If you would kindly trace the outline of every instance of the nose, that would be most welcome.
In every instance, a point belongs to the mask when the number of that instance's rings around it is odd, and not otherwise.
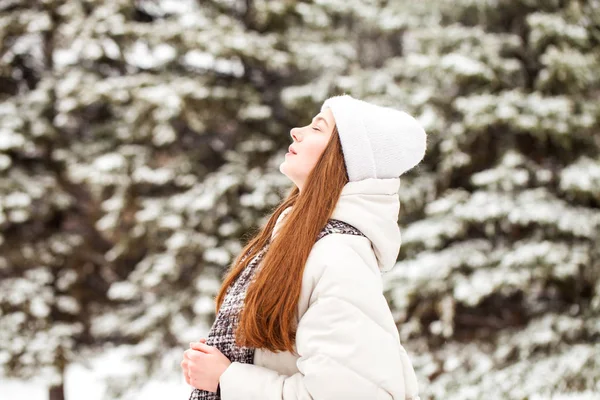
[[[291,137],[295,140],[293,141],[299,141],[298,138],[298,136],[299,128],[292,128],[290,132]]]

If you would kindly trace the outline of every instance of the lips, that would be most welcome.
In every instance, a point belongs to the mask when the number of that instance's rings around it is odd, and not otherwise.
[[[296,152],[292,147],[292,145],[290,145],[288,149],[289,152],[293,154],[297,154]]]

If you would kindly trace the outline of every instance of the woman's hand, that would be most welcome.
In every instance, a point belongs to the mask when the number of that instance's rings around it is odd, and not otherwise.
[[[206,345],[206,339],[202,338],[199,342],[194,342],[190,343],[190,349],[184,351],[184,358],[181,364],[186,381],[190,385],[198,389],[216,392],[221,375],[227,368],[231,364],[230,360],[215,347]]]
[[[184,350],[184,355],[183,360],[180,365],[181,365],[183,372],[183,374],[187,384],[191,385],[190,374],[188,360],[186,356],[186,352]],[[201,342],[205,343],[206,342],[206,338],[201,338],[200,341]],[[190,342],[190,348],[191,346],[192,342],[191,344]]]

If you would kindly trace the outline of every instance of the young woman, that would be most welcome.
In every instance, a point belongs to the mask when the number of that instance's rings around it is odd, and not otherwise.
[[[419,400],[417,379],[409,358],[399,339],[398,331],[382,290],[381,272],[390,270],[396,263],[401,241],[398,223],[400,175],[417,165],[425,157],[426,133],[415,119],[402,111],[369,103],[344,94],[327,99],[310,125],[290,130],[293,141],[279,170],[294,183],[288,196],[275,210],[262,230],[248,243],[229,269],[216,300],[217,316],[207,338],[190,344],[181,364],[187,383],[194,387],[190,399],[257,400],[328,399]]]

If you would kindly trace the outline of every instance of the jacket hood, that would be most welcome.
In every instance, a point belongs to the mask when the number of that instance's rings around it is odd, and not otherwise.
[[[344,187],[332,214],[331,218],[340,220],[349,224],[360,230],[370,241],[376,257],[380,271],[385,272],[391,270],[396,263],[401,244],[401,235],[398,221],[400,206],[398,193],[400,184],[400,178],[368,178],[362,180],[348,182]],[[273,237],[282,219],[293,207],[289,207],[280,215],[273,232]]]

